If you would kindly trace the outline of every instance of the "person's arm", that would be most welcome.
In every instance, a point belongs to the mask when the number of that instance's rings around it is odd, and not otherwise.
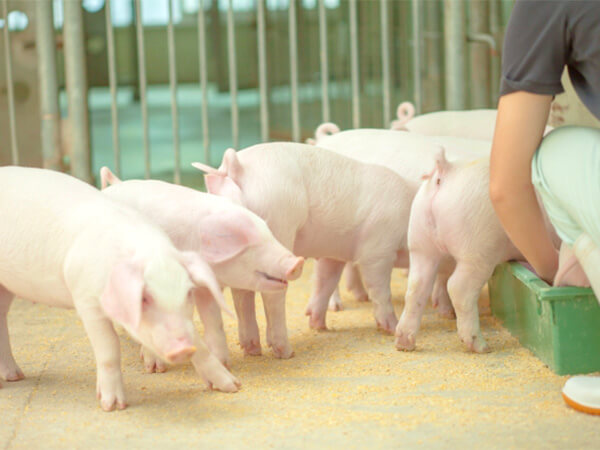
[[[490,196],[495,210],[505,230],[512,241],[530,263],[542,279],[551,283],[558,268],[558,253],[555,249],[549,234],[545,229],[543,216],[537,201],[531,179],[531,163],[533,156],[541,141],[549,113],[552,96],[536,94],[523,91],[517,91],[501,97],[498,106],[498,113],[491,155],[490,176]]]

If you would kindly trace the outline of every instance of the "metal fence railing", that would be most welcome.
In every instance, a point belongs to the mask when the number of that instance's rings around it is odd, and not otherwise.
[[[499,61],[497,47],[509,8],[504,0],[477,1],[459,0],[387,0],[369,1],[287,0],[280,2],[253,0],[253,10],[238,11],[239,0],[197,0],[196,12],[184,12],[182,21],[175,23],[173,6],[179,0],[163,0],[167,3],[165,64],[168,68],[164,84],[170,100],[172,180],[182,183],[182,168],[185,164],[189,125],[181,125],[186,116],[179,107],[182,78],[187,86],[194,85],[200,96],[193,134],[196,159],[202,157],[209,163],[216,129],[228,121],[212,118],[211,96],[226,84],[229,103],[229,144],[235,148],[248,141],[241,119],[242,101],[248,88],[255,93],[256,141],[285,137],[299,142],[321,121],[337,120],[344,126],[387,126],[393,118],[395,105],[402,100],[412,100],[420,113],[439,106],[457,110],[477,103],[477,107],[492,106],[498,78]],[[143,156],[139,171],[146,177],[153,175],[152,158],[158,147],[154,144],[149,91],[157,86],[158,65],[148,70],[149,61],[162,46],[147,47],[148,39],[155,39],[161,26],[144,26],[143,0],[133,0],[130,27],[114,27],[114,0],[103,5],[101,24],[83,9],[81,0],[62,0],[63,30],[56,30],[51,0],[31,2],[2,0],[2,63],[5,82],[0,84],[0,132],[10,136],[0,138],[0,154],[11,154],[0,163],[21,163],[21,153],[34,150],[20,145],[19,135],[37,117],[22,115],[17,104],[13,36],[21,41],[24,31],[10,30],[10,10],[25,10],[31,17],[29,31],[35,27],[35,69],[39,75],[37,86],[31,87],[39,113],[41,162],[46,168],[61,169],[67,153],[71,174],[91,182],[94,162],[93,152],[108,151],[116,173],[129,170],[123,158],[135,152]],[[93,49],[98,47],[96,36],[106,52],[106,95],[110,103],[110,150],[91,145],[88,91],[104,79],[97,66],[89,66]],[[121,105],[120,94],[125,88],[132,92],[126,108],[133,104],[140,118],[137,128],[141,137],[136,149],[123,144],[123,128],[132,114]],[[66,118],[61,118],[59,94],[64,85],[66,96]],[[190,42],[190,28],[198,35]],[[279,95],[283,89],[289,91],[288,97]],[[185,31],[186,40],[175,39]],[[227,66],[226,77],[220,68]],[[64,77],[61,63],[64,56]],[[227,46],[221,46],[223,36]]]

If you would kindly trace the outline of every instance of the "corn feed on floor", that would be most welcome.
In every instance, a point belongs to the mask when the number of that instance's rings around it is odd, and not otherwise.
[[[427,309],[414,353],[396,352],[392,338],[376,330],[370,304],[355,302],[343,289],[344,311],[327,313],[328,333],[309,330],[304,312],[309,297],[312,263],[308,263],[302,279],[291,284],[288,295],[288,327],[296,356],[289,360],[276,360],[264,345],[264,317],[260,300],[257,305],[264,356],[244,357],[238,345],[235,320],[225,317],[234,374],[244,383],[241,391],[235,394],[208,392],[190,364],[175,367],[163,374],[145,374],[139,358],[139,346],[121,332],[122,362],[129,409],[105,414],[99,407],[95,397],[95,368],[91,348],[76,313],[16,300],[8,317],[15,357],[27,378],[21,382],[3,383],[1,395],[0,447],[8,449],[56,448],[183,448],[307,448],[455,448],[462,445],[490,448],[598,448],[600,444],[600,419],[575,412],[564,405],[559,392],[566,378],[553,374],[490,316],[484,292],[480,300],[483,332],[493,350],[489,355],[468,354],[455,333],[455,322],[438,317],[432,308]],[[392,288],[395,311],[401,313],[406,282],[403,271],[395,271]]]

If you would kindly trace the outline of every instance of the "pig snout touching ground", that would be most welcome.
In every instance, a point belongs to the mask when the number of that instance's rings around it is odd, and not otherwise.
[[[324,328],[328,301],[336,286],[345,262],[352,261],[357,265],[369,296],[373,302],[377,325],[392,333],[397,320],[392,307],[390,287],[391,270],[401,254],[406,252],[406,232],[411,194],[406,182],[398,175],[386,168],[362,163],[315,146],[291,143],[269,143],[254,146],[236,153],[232,148],[226,151],[220,169],[196,166],[207,172],[205,179],[209,192],[225,196],[240,203],[264,218],[278,240],[297,255],[317,258],[316,283],[307,311],[310,325],[316,328]],[[285,324],[285,294],[263,295],[267,319],[267,337],[271,345],[291,356]],[[256,332],[255,318],[240,320],[240,328],[247,326],[251,329],[246,336]],[[239,292],[233,294],[238,300],[253,301],[253,293]]]
[[[225,307],[215,276],[207,265],[195,255],[178,251],[164,233],[133,210],[110,200],[94,188],[68,175],[48,170],[12,167],[2,167],[0,171],[0,237],[0,375],[8,379],[22,378],[22,373],[14,361],[10,347],[6,325],[6,314],[14,296],[64,308],[75,308],[83,323],[94,352],[97,368],[97,394],[103,410],[122,409],[126,406],[120,363],[119,340],[111,322],[116,322],[165,361],[175,363],[191,358],[209,382],[224,390],[236,390],[238,383],[211,354],[193,330],[190,291],[207,290],[212,299]]]
[[[490,351],[480,329],[477,303],[481,290],[498,263],[518,257],[519,253],[509,240],[494,212],[488,193],[489,163],[487,159],[452,163],[447,161],[443,151],[437,156],[434,170],[420,188],[413,202],[408,232],[408,244],[410,255],[410,268],[404,308],[396,330],[396,347],[400,350],[414,350],[416,342],[416,336],[427,299],[431,293],[439,265],[450,257],[456,262],[447,282],[447,290],[456,314],[458,335],[469,349],[478,353]]]
[[[270,293],[275,293],[286,289],[288,282],[299,278],[302,272],[304,259],[294,255],[275,238],[263,219],[247,209],[225,198],[200,192],[189,188],[155,180],[130,180],[122,182],[105,166],[100,172],[103,186],[112,185],[101,192],[114,200],[124,203],[142,213],[145,217],[165,231],[178,249],[197,252],[211,267],[222,287],[229,286],[233,291],[248,290]],[[205,329],[205,337],[208,347],[223,364],[229,365],[229,353],[219,307],[197,294],[194,299]],[[244,325],[239,328],[241,346],[247,354],[260,354],[260,343],[254,333],[252,338],[246,338]],[[147,371],[164,371],[167,367],[149,351],[143,348],[141,354]],[[236,303],[236,312],[243,308]],[[217,183],[219,179],[211,179],[211,183]]]

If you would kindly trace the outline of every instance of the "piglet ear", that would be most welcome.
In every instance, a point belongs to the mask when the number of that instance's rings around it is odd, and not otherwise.
[[[197,253],[187,251],[185,252],[181,252],[181,256],[180,260],[187,271],[192,281],[198,289],[199,288],[206,289],[219,306],[224,311],[228,314],[233,317],[233,314],[226,304],[223,296],[221,288],[216,278],[214,273],[210,267]]]
[[[128,261],[124,261],[115,265],[110,274],[104,290],[100,298],[100,303],[107,316],[119,323],[133,329],[137,329],[140,323],[144,282],[141,268]]]
[[[230,148],[225,151],[220,169],[220,170],[224,170],[231,179],[238,183],[243,172],[243,168],[238,158],[237,152],[232,148]]]
[[[198,224],[199,233],[201,237],[201,248],[200,252],[203,258],[210,264],[217,264],[231,259],[243,252],[248,247],[260,241],[259,230],[252,220],[246,215],[235,211],[223,213],[222,212],[211,214],[202,218]]]
[[[561,245],[559,256],[559,267],[554,279],[553,284],[555,286],[569,286],[590,287],[590,283],[588,278],[583,270],[572,249],[563,242]]]
[[[206,174],[204,177],[207,191],[211,194],[218,195],[229,199],[238,204],[243,204],[242,199],[242,192],[240,188],[234,180],[227,176],[215,174]]]

